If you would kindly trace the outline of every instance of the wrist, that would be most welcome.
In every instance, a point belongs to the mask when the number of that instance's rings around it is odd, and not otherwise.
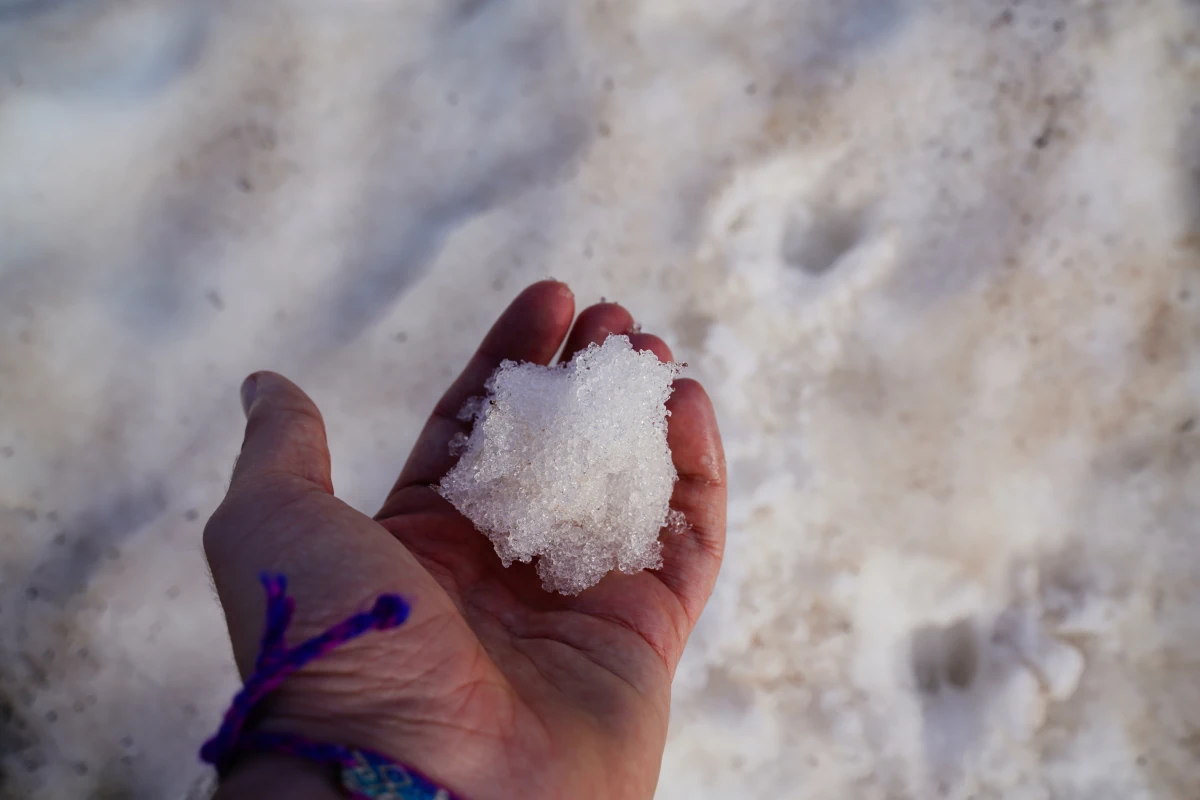
[[[415,800],[455,800],[461,797],[408,761],[395,760],[395,748],[363,746],[363,742],[381,741],[378,737],[354,735],[354,726],[345,726],[332,719],[308,726],[296,720],[288,722],[279,718],[263,718],[243,734],[241,741],[244,755],[234,763],[234,770],[241,769],[245,760],[256,784],[244,796],[258,798],[263,787],[281,791],[269,780],[300,763],[309,768],[305,781],[286,775],[289,787],[295,784],[307,791],[319,781],[337,787],[337,797],[403,797]],[[248,762],[265,756],[278,756],[286,761],[271,766]],[[314,795],[311,800],[324,800],[326,794]],[[240,781],[249,782],[251,778],[241,777]]]
[[[332,771],[325,767],[286,756],[273,754],[252,754],[241,760],[221,782],[212,800],[255,800],[266,797],[286,797],[290,800],[343,800],[344,796],[338,788]]]
[[[336,797],[377,797],[378,791],[405,788],[421,790],[412,796],[449,799],[454,796],[409,767],[400,765],[378,751],[360,749],[350,743],[358,736],[338,737],[336,723],[328,736],[321,734],[325,724],[310,732],[278,715],[287,698],[305,698],[305,693],[295,694],[296,680],[313,679],[313,672],[304,669],[310,662],[373,630],[389,630],[406,621],[409,604],[397,595],[380,595],[370,611],[360,612],[299,645],[289,649],[283,640],[294,614],[294,602],[287,594],[285,577],[263,573],[261,578],[268,599],[267,618],[256,666],[233,701],[218,730],[201,748],[201,759],[213,765],[223,777],[220,800],[232,800],[269,795],[321,800]],[[346,723],[354,715],[332,714],[332,720]],[[323,673],[336,684],[338,671]],[[279,685],[289,678],[293,692]],[[318,716],[330,721],[329,714]]]
[[[447,798],[456,797],[446,784],[447,772],[453,772],[453,761],[424,747],[414,747],[408,738],[391,729],[386,714],[368,720],[331,710],[327,714],[308,717],[274,715],[261,719],[249,735],[250,747],[259,746],[268,751],[329,763],[336,759],[339,766],[335,783],[348,789],[361,784],[369,786],[387,783],[386,775],[405,776],[414,789],[413,797],[424,797],[416,788],[428,789],[429,797],[435,797],[440,789]],[[459,751],[458,755],[470,764],[470,753]]]

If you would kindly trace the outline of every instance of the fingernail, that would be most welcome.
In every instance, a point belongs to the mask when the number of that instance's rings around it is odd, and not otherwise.
[[[244,413],[248,416],[256,394],[257,388],[257,374],[252,374],[245,379],[242,384],[240,390],[240,394],[241,402]]]

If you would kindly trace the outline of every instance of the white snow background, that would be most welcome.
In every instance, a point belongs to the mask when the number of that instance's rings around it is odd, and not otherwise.
[[[24,798],[200,798],[207,778],[195,755],[237,685],[200,548],[200,529],[220,498],[242,433],[236,386],[251,369],[275,368],[308,389],[327,417],[340,495],[374,512],[422,420],[497,313],[524,284],[549,275],[570,282],[582,306],[603,296],[625,303],[710,389],[724,429],[732,487],[728,555],[718,587],[679,672],[659,798],[1130,800],[1197,797],[1200,776],[1200,5],[1170,0],[0,0],[0,795]]]

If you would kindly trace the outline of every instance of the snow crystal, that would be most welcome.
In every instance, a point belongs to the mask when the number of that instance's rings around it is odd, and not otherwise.
[[[439,492],[490,538],[505,566],[538,556],[538,573],[545,589],[573,595],[593,585],[614,568],[629,573],[661,566],[660,529],[679,527],[678,515],[668,505],[677,476],[666,439],[666,403],[680,367],[660,361],[651,351],[635,352],[628,337],[616,335],[589,347],[567,363],[554,367],[505,361],[487,383],[488,397],[467,404],[462,414],[475,422],[471,435],[454,446],[463,455],[441,483]]]

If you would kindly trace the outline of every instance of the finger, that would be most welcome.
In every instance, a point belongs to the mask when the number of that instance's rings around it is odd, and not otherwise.
[[[696,623],[712,591],[724,552],[726,525],[726,475],[724,453],[713,407],[703,387],[694,380],[682,379],[675,382],[675,390],[666,406],[672,414],[668,419],[668,441],[678,476],[671,500],[671,507],[685,516],[688,528],[682,533],[663,532],[663,566],[657,574],[679,599],[692,625]]]
[[[430,579],[408,552],[399,547],[370,520],[333,498],[330,477],[330,456],[321,414],[311,399],[291,381],[268,371],[250,375],[242,385],[242,403],[247,416],[244,440],[226,496],[204,529],[204,546],[216,588],[227,611],[235,648],[242,663],[256,652],[261,623],[262,589],[257,578],[262,571],[286,574],[297,596],[304,596],[306,586],[315,587],[309,594],[351,598],[350,606],[373,597],[356,597],[354,589],[371,586],[365,581],[374,571],[377,585],[419,586]],[[297,620],[321,615],[321,602],[311,605]],[[365,552],[371,553],[371,565],[352,563]],[[331,604],[334,613],[340,613],[340,605]],[[386,560],[387,570],[377,569]]]
[[[280,552],[290,549],[277,537],[254,536],[273,515],[290,514],[296,519],[287,527],[289,532],[311,523],[311,515],[302,510],[312,498],[333,502],[329,454],[322,417],[315,405],[302,390],[283,377],[266,371],[248,376],[241,388],[242,404],[247,416],[244,439],[225,498],[204,529],[203,544],[216,587],[228,613],[236,653],[243,668],[254,654],[256,631],[243,624],[249,619],[257,626],[262,600],[256,577],[260,569],[274,568]]]
[[[442,397],[418,438],[411,454],[378,517],[382,518],[393,512],[392,499],[403,489],[410,486],[438,483],[456,460],[450,453],[450,443],[455,434],[469,432],[470,424],[457,418],[467,399],[484,394],[484,383],[505,359],[546,365],[553,358],[569,329],[574,313],[573,295],[565,284],[552,281],[543,281],[526,288],[499,317],[462,373]]]
[[[635,324],[631,314],[620,305],[613,303],[600,303],[587,308],[578,317],[567,339],[560,360],[564,362],[571,360],[577,353],[585,349],[592,343],[602,344],[609,334],[628,334]]]
[[[273,476],[288,476],[331,493],[330,459],[323,420],[319,411],[311,399],[291,381],[272,372],[258,372],[248,377],[242,385],[241,394],[247,421],[243,444],[234,469],[230,491],[263,478]]]
[[[671,350],[667,344],[660,338],[652,334],[640,333],[630,335],[631,344],[635,350],[642,351],[651,351],[663,362],[673,361],[673,355]]]

